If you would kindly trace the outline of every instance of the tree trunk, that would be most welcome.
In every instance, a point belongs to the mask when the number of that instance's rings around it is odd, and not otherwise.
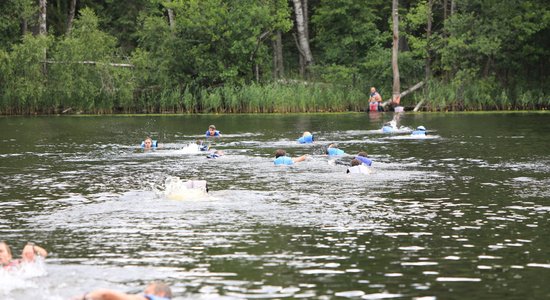
[[[299,73],[301,78],[305,78],[306,76],[306,67],[307,69],[306,61],[303,55],[300,55],[299,58],[299,64],[300,68]],[[302,53],[302,51],[299,52]]]
[[[272,69],[272,75],[273,79],[278,79],[278,64],[279,64],[278,60],[277,51],[278,51],[277,46],[278,48],[277,41],[278,34],[279,30],[275,33],[275,37],[276,38],[272,39],[272,56],[273,54],[272,60],[273,64]]]
[[[399,98],[403,97],[413,92],[423,86],[425,83],[424,81],[420,81],[420,82],[416,84],[408,89],[401,93],[400,92]],[[381,103],[382,106],[384,107],[391,103],[392,102],[392,98]]]
[[[42,35],[47,35],[46,18],[47,14],[46,13],[47,4],[47,0],[39,0],[39,34]]]
[[[28,23],[26,19],[22,19],[20,25],[21,33],[23,37],[28,31]]]
[[[170,3],[168,7],[167,8],[165,4],[165,7],[167,12],[169,25],[170,29],[173,31],[175,27],[175,17],[174,12],[172,8],[170,8]],[[172,2],[171,0],[167,0],[168,3]]]
[[[430,56],[431,48],[431,43],[432,21],[432,14],[433,0],[428,0],[427,15],[426,41],[426,51],[425,72],[425,81],[428,82],[428,81],[431,76],[431,54]]]
[[[168,8],[167,10],[169,22],[169,25],[172,30],[174,30],[175,26],[175,17],[173,9]]]
[[[67,35],[70,35],[72,29],[72,25],[74,20],[76,8],[76,0],[70,0],[70,4],[68,16],[67,21]]]
[[[392,59],[393,83],[392,96],[392,102],[399,106],[400,102],[400,83],[398,63],[398,55],[399,37],[398,0],[392,0],[392,10],[393,32],[393,36]]]
[[[39,35],[46,35],[47,33],[47,27],[46,23],[47,17],[46,11],[47,5],[47,0],[39,0]],[[45,61],[47,60],[47,49],[45,48],[41,51],[44,53],[42,53],[44,64],[43,62],[42,70],[43,74],[47,74],[47,65]]]
[[[294,5],[295,10],[296,26],[298,37],[297,36],[299,51],[303,57],[304,63],[304,73],[307,74],[307,70],[309,66],[313,64],[313,59],[311,51],[309,45],[309,41],[307,38],[306,26],[305,22],[305,18],[303,10],[302,1],[307,4],[307,0],[292,0]]]
[[[282,45],[282,35],[281,31],[277,31],[275,35],[275,38],[273,42],[273,50],[274,58],[273,56],[274,66],[274,75],[273,77],[277,79],[285,77],[284,76],[283,54]]]
[[[309,41],[309,21],[308,4],[308,0],[301,0],[302,5],[302,9],[304,22],[304,26],[305,36],[308,41]]]
[[[455,12],[456,8],[456,4],[455,0],[451,0],[451,4],[450,15],[452,16]]]
[[[448,15],[448,0],[443,0],[443,20],[445,21],[447,19]]]

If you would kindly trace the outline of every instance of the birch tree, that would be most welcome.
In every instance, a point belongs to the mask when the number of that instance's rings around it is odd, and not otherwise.
[[[46,19],[47,13],[46,14],[47,4],[47,0],[39,0],[39,34],[42,35],[47,35]]]
[[[307,30],[306,16],[304,13],[304,7],[307,7],[307,0],[297,0],[293,0],[293,3],[295,12],[296,30],[298,35],[297,39],[298,43],[298,49],[302,57],[305,61],[304,70],[300,70],[306,75],[309,68],[309,66],[313,65],[313,57],[310,49]],[[304,1],[304,5],[302,5],[302,1]]]

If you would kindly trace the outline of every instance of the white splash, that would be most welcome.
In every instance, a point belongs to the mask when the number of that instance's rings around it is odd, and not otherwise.
[[[179,177],[173,176],[168,176],[165,181],[165,186],[163,191],[158,191],[158,193],[168,199],[173,200],[184,200],[199,199],[208,197],[207,190],[207,182],[204,180],[192,180],[182,181]]]

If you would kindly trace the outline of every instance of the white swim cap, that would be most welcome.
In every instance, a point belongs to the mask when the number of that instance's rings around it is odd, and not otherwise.
[[[426,128],[423,126],[419,126],[418,125],[417,130],[426,131]]]

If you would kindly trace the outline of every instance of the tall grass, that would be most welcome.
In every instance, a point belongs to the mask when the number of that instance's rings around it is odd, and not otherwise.
[[[402,100],[402,104],[412,106],[421,100],[425,100],[424,109],[428,111],[459,111],[468,110],[472,111],[485,110],[519,110],[548,109],[550,106],[550,95],[541,90],[535,91],[529,90],[525,91],[521,90],[515,93],[497,84],[495,80],[488,78],[487,79],[449,82],[435,81],[431,81],[425,86],[424,93],[416,92],[413,97],[405,98]]]

